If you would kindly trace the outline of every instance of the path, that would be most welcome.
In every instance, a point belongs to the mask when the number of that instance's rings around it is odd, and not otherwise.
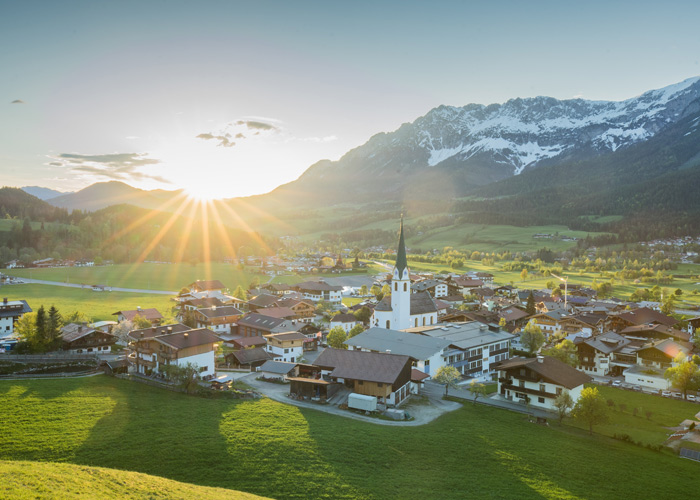
[[[31,284],[39,284],[53,286],[58,286],[82,289],[90,289],[91,285],[69,283],[50,281],[39,280],[27,278],[20,278],[24,283]],[[155,294],[166,295],[176,295],[179,293],[175,291],[152,290],[123,288],[119,287],[106,287],[111,291],[137,293]],[[94,292],[97,293],[105,293],[103,292]]]

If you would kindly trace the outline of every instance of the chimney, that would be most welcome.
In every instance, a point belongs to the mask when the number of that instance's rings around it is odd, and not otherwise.
[[[542,355],[537,355],[537,362],[539,363],[543,363],[544,361],[544,356]]]
[[[156,328],[154,325],[152,328],[152,332],[156,332]]]
[[[78,327],[78,333],[81,333],[83,329],[83,327],[84,326],[80,325]]]
[[[171,327],[170,325],[168,328],[167,326],[167,331],[168,333],[172,333],[173,329],[172,325]]]

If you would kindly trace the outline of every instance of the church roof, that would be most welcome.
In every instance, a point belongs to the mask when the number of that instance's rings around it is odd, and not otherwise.
[[[403,274],[403,271],[408,268],[405,246],[404,238],[403,223],[403,219],[401,220],[400,229],[399,242],[397,252],[395,267],[398,271],[400,278]]]

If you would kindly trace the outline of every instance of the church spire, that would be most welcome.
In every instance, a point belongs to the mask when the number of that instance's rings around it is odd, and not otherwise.
[[[403,221],[403,214],[401,217],[400,229],[399,242],[397,252],[397,256],[395,266],[398,272],[399,277],[403,276],[403,271],[408,267],[405,246],[404,238]]]

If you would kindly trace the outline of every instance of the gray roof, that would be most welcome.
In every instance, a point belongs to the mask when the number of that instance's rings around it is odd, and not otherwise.
[[[424,291],[410,294],[410,315],[423,314],[437,312],[438,308],[433,298],[429,293]],[[391,295],[387,295],[379,302],[375,308],[378,311],[392,311],[391,302]]]
[[[6,302],[0,302],[0,317],[12,317],[22,315],[22,314],[32,312],[32,310],[28,304],[25,300],[9,300]]]
[[[275,373],[284,375],[290,372],[296,367],[296,363],[284,362],[280,361],[268,360],[260,367],[260,371]]]
[[[257,313],[250,313],[237,321],[238,325],[248,326],[265,330],[275,333],[294,331],[298,330],[303,324],[299,323],[299,324],[286,320],[272,317]]]
[[[244,349],[230,353],[234,357],[235,357],[240,364],[244,365],[265,360],[271,360],[275,357],[269,353],[262,348],[256,347],[257,348]]]
[[[601,352],[607,354],[614,352],[631,343],[630,340],[614,332],[607,332],[605,333],[584,341],[584,343]]]
[[[410,363],[410,357],[402,355],[356,351],[342,349],[326,348],[312,364],[316,366],[332,369],[330,376],[346,379],[371,381],[382,383],[394,384],[397,380],[407,363]]]
[[[411,285],[412,290],[421,291],[425,291],[444,283],[434,279],[426,279],[415,283]]]
[[[222,317],[231,316],[235,316],[243,314],[240,310],[233,306],[213,306],[215,307],[197,309],[197,311],[203,315],[208,318]]]
[[[465,350],[497,342],[509,340],[516,336],[502,330],[496,326],[489,326],[476,321],[471,322],[451,323],[446,323],[422,327],[411,328],[405,331],[421,334],[436,338],[444,339],[457,348]]]
[[[393,354],[405,355],[417,360],[425,360],[440,352],[446,347],[450,345],[450,341],[423,335],[398,331],[376,327],[373,327],[345,341],[346,345],[379,352],[385,352],[389,351]]]

